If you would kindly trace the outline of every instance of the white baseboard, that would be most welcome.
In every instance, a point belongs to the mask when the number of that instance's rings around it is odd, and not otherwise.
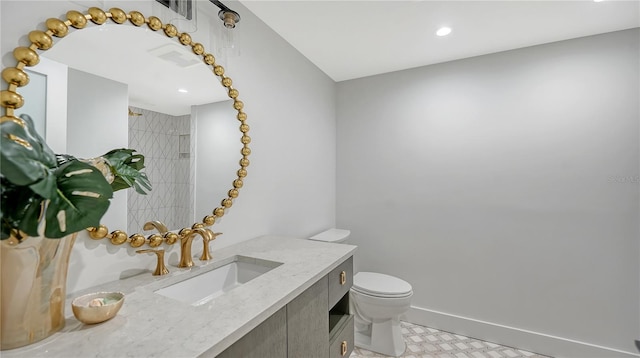
[[[489,342],[517,348],[535,353],[557,357],[586,358],[639,358],[640,354],[569,339],[488,322],[412,306],[401,319],[404,321],[483,340]]]

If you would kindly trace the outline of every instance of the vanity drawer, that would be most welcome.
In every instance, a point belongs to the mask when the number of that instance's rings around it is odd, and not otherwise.
[[[353,257],[351,256],[341,264],[329,273],[328,277],[329,281],[328,285],[329,303],[329,308],[331,308],[348,292],[352,285],[353,281]]]
[[[346,320],[340,332],[334,338],[330,343],[330,351],[329,358],[338,358],[349,357],[353,350],[354,344],[354,320],[353,315],[348,315],[350,316],[345,316]]]

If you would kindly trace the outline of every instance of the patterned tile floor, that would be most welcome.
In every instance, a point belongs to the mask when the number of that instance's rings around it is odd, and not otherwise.
[[[404,353],[401,357],[406,358],[551,358],[525,351],[495,344],[463,336],[434,329],[405,322],[402,322],[402,331],[407,347]],[[372,352],[361,348],[355,347],[353,352],[349,358],[376,357],[387,357],[387,356]]]

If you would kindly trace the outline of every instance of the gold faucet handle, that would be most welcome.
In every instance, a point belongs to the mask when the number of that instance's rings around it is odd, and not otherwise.
[[[164,261],[164,253],[165,253],[164,249],[144,249],[140,250],[137,250],[136,253],[155,253],[157,257],[157,263],[156,268],[153,274],[154,276],[158,276],[167,274],[170,272],[169,271],[166,267]]]
[[[205,229],[206,235],[203,235],[203,251],[200,260],[203,261],[211,260],[212,258],[209,247],[209,242],[214,240],[218,237],[216,236],[222,235],[222,233],[215,233],[209,229]]]

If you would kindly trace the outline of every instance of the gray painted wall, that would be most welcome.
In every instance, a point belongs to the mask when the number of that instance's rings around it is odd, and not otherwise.
[[[244,110],[248,115],[248,123],[251,127],[251,163],[238,199],[227,216],[223,217],[217,229],[225,233],[212,244],[212,248],[269,233],[307,237],[335,225],[336,151],[335,95],[336,85],[333,81],[240,3],[236,1],[228,1],[226,5],[242,14],[242,23],[236,28],[240,31],[241,55],[231,59],[227,71],[245,104]],[[211,203],[219,207],[219,200]]]
[[[227,196],[227,192],[232,186],[233,181],[237,178],[236,172],[239,168],[240,151],[243,146],[239,139],[238,121],[229,121],[228,118],[235,118],[237,112],[233,107],[233,100],[220,102],[192,107],[192,117],[197,128],[196,134],[193,139],[197,153],[208,153],[196,157],[195,170],[195,183],[198,189],[195,198],[195,218],[201,218],[212,213],[212,206],[219,206],[221,200]]]
[[[128,85],[74,69],[68,68],[67,105],[67,152],[80,158],[95,158],[113,149],[127,147],[128,128],[127,115],[122,109],[127,107],[128,99]],[[126,210],[109,210],[105,215],[103,220],[108,221],[126,223]],[[110,206],[126,208],[127,204],[127,196],[125,191],[114,193]]]
[[[113,149],[128,147],[128,120],[126,110],[128,103],[128,85],[78,70],[68,68],[67,99],[67,153],[82,158],[92,158],[97,157]],[[105,243],[99,246],[98,242],[88,238],[77,240],[70,257],[70,266],[67,279],[67,286],[71,292],[77,287],[90,287],[98,282],[112,280],[113,274],[125,268],[120,257],[104,255]],[[127,216],[127,193],[123,190],[114,193],[109,209],[100,222],[104,223],[122,223],[122,229],[126,228]],[[120,249],[120,255],[125,255],[126,249]],[[128,248],[130,255],[135,255],[132,248]]]
[[[464,323],[478,320],[533,334],[524,348],[560,356],[575,356],[575,351],[537,342],[534,332],[635,353],[632,340],[640,338],[639,191],[639,33],[636,29],[521,49],[338,83],[337,128],[337,226],[353,230],[351,243],[359,245],[355,270],[384,272],[408,280],[414,287],[413,308],[407,317],[417,319],[424,312],[455,317],[454,332],[511,344],[506,334],[483,337],[483,330]],[[621,352],[608,351],[611,357]]]

